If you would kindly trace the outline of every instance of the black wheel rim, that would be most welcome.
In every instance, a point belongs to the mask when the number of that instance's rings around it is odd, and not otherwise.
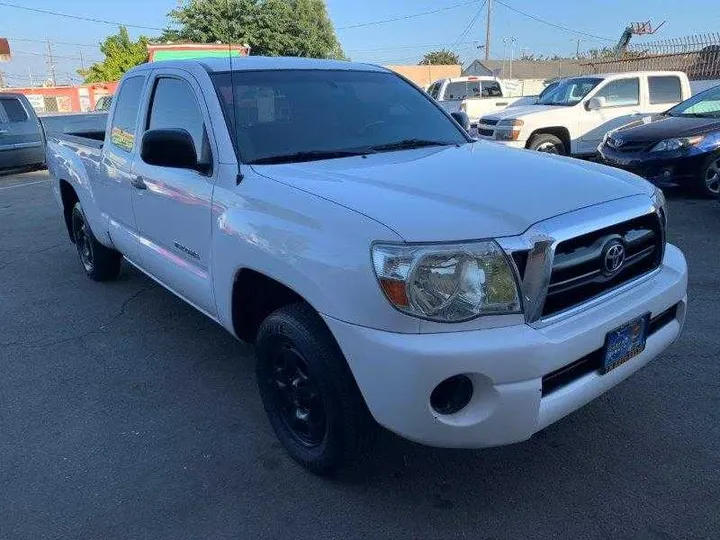
[[[307,447],[319,446],[325,438],[327,425],[327,418],[325,406],[319,386],[310,374],[307,362],[302,355],[291,343],[282,342],[273,348],[268,383],[271,393],[271,397],[275,402],[280,416],[285,426],[297,442]]]
[[[92,245],[92,238],[86,223],[83,217],[76,214],[74,217],[74,232],[75,242],[82,264],[87,272],[91,272],[94,265],[94,255]]]

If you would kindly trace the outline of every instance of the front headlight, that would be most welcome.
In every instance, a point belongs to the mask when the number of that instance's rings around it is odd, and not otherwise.
[[[501,140],[507,140],[514,141],[519,139],[520,132],[524,123],[522,120],[516,119],[505,119],[499,121],[496,127],[496,139]]]
[[[669,152],[696,146],[703,140],[704,136],[693,136],[695,137],[677,138],[668,139],[658,143],[650,149],[651,152]]]
[[[495,241],[482,241],[462,244],[429,245],[375,244],[372,249],[373,265],[380,285],[390,303],[398,309],[412,316],[442,322],[460,322],[470,320],[483,315],[520,313],[522,309],[518,284],[512,267],[506,255]]]
[[[652,197],[654,205],[658,208],[661,217],[663,229],[667,230],[668,216],[668,212],[667,203],[666,199],[662,190],[656,187],[654,193]]]

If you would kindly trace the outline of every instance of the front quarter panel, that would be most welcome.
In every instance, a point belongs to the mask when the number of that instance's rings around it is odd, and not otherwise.
[[[393,309],[380,290],[371,265],[371,246],[374,241],[402,241],[397,234],[378,222],[337,204],[255,173],[251,167],[243,167],[244,176],[240,185],[219,183],[215,187],[213,207],[213,256],[214,282],[219,320],[232,333],[232,291],[236,275],[243,269],[255,270],[291,288],[322,314],[350,323],[380,329],[391,329],[396,332],[418,333],[420,321]],[[222,173],[222,178],[235,178],[232,170]]]

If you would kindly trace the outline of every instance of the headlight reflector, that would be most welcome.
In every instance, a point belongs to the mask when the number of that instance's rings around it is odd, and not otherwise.
[[[496,139],[514,141],[519,139],[520,132],[524,124],[524,120],[514,119],[505,119],[499,121],[496,127]]]
[[[373,265],[381,287],[389,301],[398,309],[413,316],[440,322],[459,322],[473,319],[483,315],[521,313],[520,293],[513,269],[506,255],[494,240],[463,244],[441,245],[419,245],[375,244],[372,250]]]
[[[698,136],[679,138],[674,138],[661,141],[651,148],[650,152],[669,152],[696,146],[704,139],[704,136],[700,135]]]

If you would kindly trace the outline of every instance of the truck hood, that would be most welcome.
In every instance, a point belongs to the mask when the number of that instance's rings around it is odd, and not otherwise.
[[[368,216],[392,229],[407,241],[451,241],[519,235],[534,223],[581,208],[628,196],[653,193],[650,184],[631,174],[597,164],[545,154],[506,148],[487,141],[453,147],[435,147],[328,160],[276,165],[252,165],[257,173],[331,201]]]
[[[536,105],[519,105],[485,116],[484,118],[495,120],[510,119],[514,119],[529,115],[538,116],[545,114],[551,115],[559,109],[567,109],[569,107],[544,105]]]

